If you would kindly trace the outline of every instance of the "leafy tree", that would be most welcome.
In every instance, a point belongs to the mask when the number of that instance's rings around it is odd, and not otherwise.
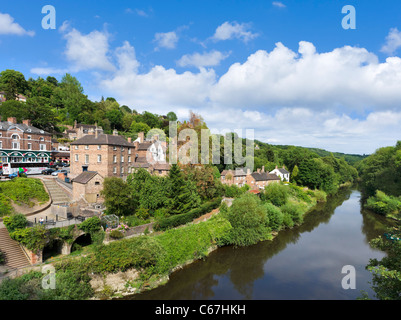
[[[266,186],[264,191],[261,194],[261,199],[267,201],[271,202],[273,205],[277,206],[281,206],[285,204],[287,200],[288,196],[288,190],[287,186],[280,183],[272,183],[267,186]]]
[[[22,73],[11,69],[7,69],[7,70],[0,72],[0,89],[5,91],[5,96],[7,100],[15,100],[19,93],[24,94],[27,87],[27,83],[23,74]]]
[[[24,102],[22,102],[14,100],[9,100],[2,102],[0,105],[0,114],[5,120],[10,117],[14,117],[16,118],[18,123],[21,123],[23,119],[28,119],[29,115],[28,110]]]
[[[130,188],[128,184],[121,179],[116,177],[108,177],[104,179],[104,186],[102,192],[101,192],[104,197],[108,213],[118,215],[116,216],[121,216],[133,214],[135,207],[135,203],[132,197],[132,193]]]
[[[28,221],[24,214],[15,214],[13,215],[4,217],[3,220],[3,222],[7,229],[9,233],[11,233],[18,229],[23,229],[27,227],[28,223]]]
[[[151,129],[146,123],[138,122],[133,121],[131,125],[130,130],[133,133],[145,132],[145,136],[150,129]]]
[[[178,119],[176,114],[175,113],[171,111],[172,112],[167,113],[167,116],[166,114],[168,121],[177,121],[177,119]]]

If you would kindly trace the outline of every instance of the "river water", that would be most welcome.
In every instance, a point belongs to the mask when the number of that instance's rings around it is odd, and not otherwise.
[[[147,292],[134,296],[128,299],[151,299],[170,300],[183,299],[187,300],[202,299],[236,300],[241,299],[267,300],[271,299],[284,300],[303,299],[352,300],[361,296],[361,290],[366,291],[371,299],[375,297],[369,283],[373,277],[365,268],[371,258],[381,259],[385,254],[370,247],[369,241],[383,233],[388,222],[382,217],[361,209],[360,198],[361,194],[358,190],[342,189],[336,196],[329,199],[325,204],[321,204],[305,216],[303,224],[290,230],[281,231],[277,237],[271,241],[265,241],[252,246],[240,248],[224,247],[213,252],[204,260],[198,261],[172,274],[167,284]],[[343,289],[341,283],[346,274],[342,274],[342,268],[346,265],[354,266],[356,273],[356,289]]]

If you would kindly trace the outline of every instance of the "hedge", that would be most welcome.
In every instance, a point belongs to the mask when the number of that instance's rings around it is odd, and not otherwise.
[[[165,218],[160,219],[154,226],[153,229],[156,231],[162,231],[182,225],[188,223],[201,216],[219,207],[223,198],[220,197],[203,204],[200,207],[193,209],[187,213],[179,214]]]

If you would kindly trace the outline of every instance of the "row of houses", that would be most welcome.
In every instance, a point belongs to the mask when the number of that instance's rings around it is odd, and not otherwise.
[[[265,171],[264,165],[261,169],[257,169],[257,172],[252,172],[248,169],[240,168],[233,170],[223,170],[221,174],[221,182],[226,185],[235,185],[239,187],[242,187],[246,185],[250,186],[252,190],[258,190],[263,189],[267,186],[272,183],[276,183],[282,181],[289,181],[290,177],[290,174],[284,167],[280,168],[276,167],[272,172]]]

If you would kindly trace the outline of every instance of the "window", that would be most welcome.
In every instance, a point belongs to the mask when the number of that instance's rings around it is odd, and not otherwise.
[[[124,167],[121,167],[121,173],[124,173]]]
[[[116,174],[117,172],[117,167],[114,167],[113,169],[113,173]]]
[[[30,143],[27,144],[28,150],[32,150],[32,144]]]
[[[97,148],[97,150],[101,150],[101,145],[98,145]]]
[[[118,149],[116,148],[118,147],[114,146],[113,149],[115,151]]]
[[[98,155],[97,158],[97,162],[101,162],[101,155]]]
[[[100,183],[101,182],[97,181],[96,180],[95,185],[100,185]]]
[[[0,141],[0,149],[2,149],[2,141]]]
[[[39,141],[44,141],[44,137],[40,137]]]
[[[113,163],[117,163],[117,156],[115,155],[113,155]]]
[[[131,173],[131,167],[128,168],[128,173]]]
[[[28,135],[27,138],[29,140],[31,140],[31,135]]]
[[[128,156],[128,163],[131,163],[131,156]]]
[[[89,146],[87,145],[85,145],[85,150],[88,150],[89,148]]]
[[[89,155],[87,154],[85,154],[85,164],[89,164]]]
[[[40,144],[40,149],[41,151],[45,151],[46,149],[46,145],[44,144]]]
[[[121,156],[121,163],[124,163],[124,156]]]
[[[17,140],[19,139],[19,136],[15,134],[14,133],[11,137],[12,139]]]
[[[78,162],[79,160],[79,155],[77,154],[75,154],[75,161]]]
[[[121,147],[121,151],[124,151],[124,147]]]
[[[12,142],[12,149],[19,149],[19,143],[17,142]]]
[[[128,148],[128,153],[130,156],[131,152],[131,148]]]
[[[77,145],[75,145],[75,150],[78,150],[79,148],[79,146]]]

